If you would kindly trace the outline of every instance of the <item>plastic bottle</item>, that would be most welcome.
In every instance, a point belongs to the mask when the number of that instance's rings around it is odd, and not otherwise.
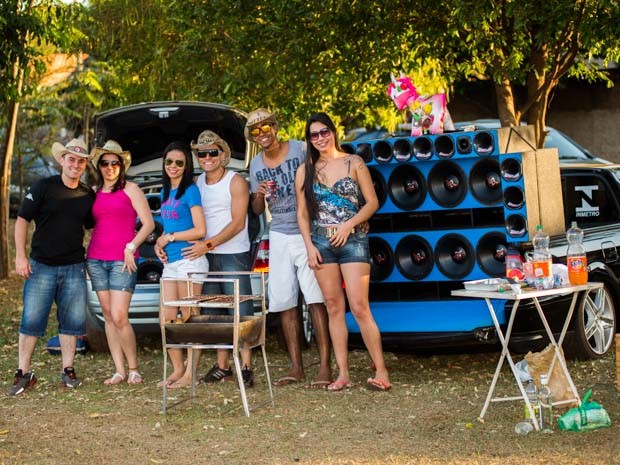
[[[533,248],[534,246],[533,257],[533,268],[536,290],[549,289],[553,288],[553,279],[551,254],[549,248],[549,236],[543,232],[542,225],[537,225],[537,231],[532,240]]]
[[[517,281],[524,281],[523,263],[519,252],[517,248],[512,246],[509,246],[506,252],[505,264],[506,268],[506,277],[511,278]]]
[[[540,406],[540,429],[542,432],[549,433],[553,432],[553,424],[554,420],[553,413],[553,405],[551,392],[548,383],[548,376],[544,374],[540,376],[540,382],[541,386],[538,394]]]
[[[567,252],[567,264],[569,281],[571,285],[580,285],[588,283],[587,259],[583,243],[584,233],[582,229],[578,227],[576,222],[572,222],[571,226],[566,233],[568,243]]]
[[[539,401],[538,390],[534,382],[530,378],[527,382],[525,388],[525,392],[530,403],[534,411],[534,418],[531,417],[530,412],[525,404],[525,419],[533,424],[534,422],[538,422],[538,420],[540,409]]]
[[[527,420],[522,420],[524,421],[519,421],[515,426],[515,432],[520,435],[526,435],[530,433],[534,428],[531,422]]]

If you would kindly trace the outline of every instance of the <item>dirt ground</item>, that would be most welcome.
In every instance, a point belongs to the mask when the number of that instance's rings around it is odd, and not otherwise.
[[[208,387],[198,386],[196,403],[183,402],[161,415],[162,393],[156,382],[161,379],[163,359],[158,338],[140,338],[140,365],[146,381],[143,385],[106,387],[101,383],[113,370],[108,354],[79,355],[75,365],[85,384],[74,391],[59,386],[60,358],[47,354],[42,340],[34,357],[34,368],[40,382],[18,398],[6,395],[16,363],[21,281],[13,279],[0,283],[0,365],[2,376],[0,383],[0,464],[197,464],[433,464],[448,463],[471,464],[601,464],[620,463],[620,395],[615,386],[615,359],[613,354],[599,361],[569,363],[579,392],[593,388],[593,398],[605,406],[613,422],[612,427],[587,433],[515,434],[513,425],[523,417],[523,403],[507,402],[492,405],[483,423],[477,420],[499,353],[421,356],[401,354],[386,354],[395,389],[386,393],[369,392],[364,381],[371,373],[368,356],[362,351],[351,352],[351,370],[357,385],[341,393],[308,390],[303,383],[275,389],[274,405],[270,404],[263,366],[255,356],[257,384],[249,393],[252,415],[246,419],[235,383],[230,382]],[[286,374],[287,358],[273,336],[269,341],[268,354],[272,379]],[[308,381],[316,371],[318,358],[315,348],[304,352]],[[500,378],[499,393],[513,394],[516,389],[506,368]],[[170,403],[187,398],[188,390],[171,392]],[[213,355],[205,354],[201,362],[200,373],[212,363]]]

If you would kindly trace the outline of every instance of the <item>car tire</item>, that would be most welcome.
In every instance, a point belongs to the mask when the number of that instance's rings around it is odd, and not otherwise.
[[[573,332],[563,345],[569,357],[586,360],[600,358],[606,355],[613,345],[616,325],[616,306],[609,287],[606,283],[602,288],[589,291],[583,295],[577,305],[573,319]]]
[[[105,331],[101,329],[97,322],[92,321],[93,317],[87,309],[86,327],[86,331],[89,349],[93,352],[98,353],[104,353],[109,352],[109,349],[106,336]]]

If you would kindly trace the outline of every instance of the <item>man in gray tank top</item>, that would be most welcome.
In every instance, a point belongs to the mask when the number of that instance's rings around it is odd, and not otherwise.
[[[331,380],[330,355],[330,345],[327,314],[322,295],[313,272],[308,266],[306,249],[298,227],[296,214],[297,206],[294,181],[297,168],[304,162],[306,151],[305,143],[296,140],[282,141],[277,138],[278,123],[274,115],[263,107],[248,114],[245,130],[245,138],[260,145],[263,149],[250,163],[251,207],[256,214],[263,214],[266,202],[271,215],[270,234],[269,309],[269,313],[280,313],[280,320],[291,362],[291,368],[287,375],[274,382],[274,386],[282,386],[300,381],[305,377],[299,341],[301,325],[297,307],[300,288],[311,313],[320,359],[319,373],[310,384],[311,388],[325,389]]]

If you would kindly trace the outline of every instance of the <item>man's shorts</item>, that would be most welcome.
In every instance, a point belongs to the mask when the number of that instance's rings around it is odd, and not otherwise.
[[[183,259],[170,263],[165,263],[162,274],[162,278],[181,279],[187,279],[188,273],[197,272],[209,272],[209,265],[206,256],[202,256],[194,260]]]
[[[59,328],[59,334],[78,336],[85,334],[86,328],[86,285],[84,263],[58,266],[49,266],[31,259],[30,263],[32,271],[30,278],[25,281],[23,292],[23,309],[22,320],[19,331],[22,335],[44,337],[53,301],[56,302]]]
[[[268,292],[269,296],[269,312],[279,312],[297,307],[300,288],[307,304],[320,303],[325,302],[313,271],[309,268],[306,248],[301,234],[289,235],[270,230],[270,251]]]
[[[133,293],[136,283],[137,273],[126,270],[123,271],[124,261],[113,261],[93,259],[88,259],[86,264],[93,291],[106,291],[110,290],[123,291]]]

